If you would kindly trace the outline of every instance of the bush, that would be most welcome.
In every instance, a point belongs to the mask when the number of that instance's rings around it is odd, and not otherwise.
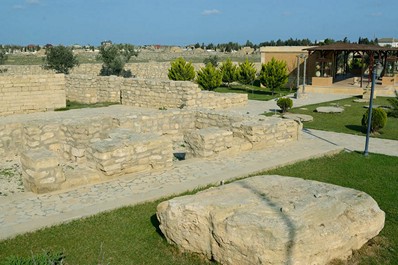
[[[372,109],[371,128],[370,127],[372,133],[373,133],[378,131],[386,125],[387,119],[387,113],[381,108],[374,108]],[[363,127],[367,128],[368,126],[369,108],[364,114],[361,122]]]
[[[391,105],[391,109],[388,113],[388,116],[391,117],[398,118],[398,91],[395,91],[395,93],[396,97],[394,98],[389,98],[388,101],[389,101]]]
[[[277,102],[277,104],[281,109],[282,113],[285,113],[287,110],[292,108],[293,104],[293,103],[292,99],[288,98],[279,98]]]
[[[203,63],[206,65],[209,63],[210,63],[215,67],[219,66],[218,65],[218,59],[217,55],[215,55],[204,59]]]
[[[245,85],[251,84],[253,83],[256,77],[256,70],[253,63],[249,62],[247,58],[244,63],[240,63],[237,69],[237,80],[242,84],[247,84]]]
[[[184,58],[180,57],[175,60],[171,63],[171,67],[168,71],[168,76],[170,80],[181,81],[190,81],[194,79],[195,77],[195,70],[194,68],[190,62],[186,62]]]
[[[229,88],[231,82],[237,81],[237,66],[232,63],[231,59],[228,58],[225,62],[224,61],[220,67],[220,68],[222,75],[222,82],[226,83]]]
[[[197,74],[197,81],[200,86],[207,90],[213,90],[221,85],[222,81],[222,75],[221,71],[214,67],[212,63],[208,63],[205,67],[200,69]]]
[[[116,44],[114,45],[104,45],[100,47],[99,56],[98,54],[97,59],[103,61],[103,64],[99,74],[102,76],[108,76],[113,75],[125,77],[133,77],[131,70],[125,70],[124,68],[125,64],[129,61],[132,56],[136,56],[139,54],[135,50],[133,45],[127,44]]]
[[[56,73],[60,73],[69,74],[70,69],[80,64],[77,58],[77,57],[73,55],[73,51],[69,48],[61,45],[59,46],[55,46],[51,47],[46,50],[46,56],[44,59],[44,63],[43,68],[46,69],[51,69],[55,71]]]
[[[260,81],[262,85],[268,88],[274,93],[276,88],[280,89],[281,88],[287,83],[288,79],[287,69],[287,65],[285,61],[279,61],[274,58],[272,58],[268,63],[264,64],[262,64],[260,74]]]

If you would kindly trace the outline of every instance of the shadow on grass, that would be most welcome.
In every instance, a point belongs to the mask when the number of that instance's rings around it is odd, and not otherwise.
[[[165,237],[161,230],[160,229],[160,223],[158,219],[157,218],[156,214],[155,214],[153,215],[152,215],[150,219],[151,223],[156,230],[157,233],[164,239],[165,239]]]
[[[366,134],[366,131],[364,127],[359,125],[346,125],[345,127],[350,130],[351,130],[362,133]]]

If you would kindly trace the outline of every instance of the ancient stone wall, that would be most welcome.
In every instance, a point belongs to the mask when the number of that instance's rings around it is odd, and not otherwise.
[[[104,77],[100,76],[76,74],[65,75],[66,81],[65,87],[66,93],[66,99],[72,101],[83,103],[111,102],[120,103],[120,92],[124,78],[114,76],[110,76]]]
[[[168,79],[168,70],[171,66],[170,62],[150,62],[146,63],[142,62],[143,63],[129,63],[125,65],[125,69],[131,70],[134,76],[138,78],[149,79]],[[0,69],[7,69],[6,73],[1,73],[0,75],[41,75],[53,73],[53,71],[44,69],[39,65],[2,65]],[[94,63],[92,64],[82,64],[76,67],[71,70],[71,74],[99,75],[102,64],[100,63]],[[193,63],[195,70],[199,70],[201,67],[205,67],[203,63]],[[260,71],[261,67],[261,63],[255,63],[255,66],[258,72]]]
[[[24,153],[24,157],[21,161],[24,165],[27,188],[39,192],[60,189],[107,179],[111,177],[144,170],[163,169],[171,167],[173,153],[186,153],[188,158],[192,156],[206,157],[223,153],[239,152],[252,149],[289,143],[299,138],[300,126],[296,121],[246,115],[230,114],[210,110],[194,109],[144,110],[117,105],[100,110],[76,110],[64,112],[43,113],[21,116],[17,118],[6,117],[0,120],[0,153],[4,159],[14,159]],[[51,175],[42,180],[43,172],[50,168],[41,165],[48,160],[53,171],[59,172],[61,181],[65,175],[65,182],[51,182]],[[40,189],[40,183],[47,183],[45,189]],[[70,170],[67,163],[72,163],[75,170]],[[80,171],[88,176],[81,179]],[[38,155],[34,154],[37,149]]]
[[[50,110],[57,108],[65,107],[65,82],[64,75],[47,74],[45,75],[0,75],[0,115],[8,115],[18,113],[25,113]]]
[[[176,81],[156,79],[123,78],[114,76],[106,77],[83,75],[76,75],[72,74],[66,76],[66,94],[68,100],[86,103],[109,102],[119,102],[124,105],[149,108],[168,108],[199,107],[215,109],[221,109],[236,106],[241,106],[247,104],[247,95],[241,94],[222,94],[206,91],[201,91],[198,85],[192,82],[184,81]]]

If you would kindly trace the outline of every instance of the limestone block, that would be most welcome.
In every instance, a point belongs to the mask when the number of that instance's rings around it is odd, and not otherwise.
[[[21,161],[23,182],[26,190],[31,191],[37,193],[43,193],[53,191],[60,189],[61,184],[65,181],[65,177],[63,173],[62,167],[60,165],[58,157],[52,152],[43,148],[39,149],[26,151],[21,154]]]
[[[211,156],[215,154],[226,150],[231,148],[233,140],[233,132],[224,130],[214,127],[211,127],[192,131],[185,134],[184,139],[190,148],[192,152],[195,156],[206,157]]]
[[[319,182],[290,177],[272,176],[258,176],[207,190],[194,195],[179,197],[160,203],[157,208],[157,216],[160,222],[160,228],[169,243],[175,244],[184,251],[200,253],[223,264],[325,264],[334,259],[346,259],[349,255],[379,233],[384,225],[385,215],[374,200],[364,192]]]

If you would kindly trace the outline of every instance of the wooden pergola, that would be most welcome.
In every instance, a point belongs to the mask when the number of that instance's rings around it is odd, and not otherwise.
[[[380,75],[384,75],[387,66],[387,62],[392,62],[394,66],[397,61],[398,55],[398,48],[384,47],[376,45],[355,44],[347,43],[335,43],[333,44],[313,47],[304,49],[308,51],[309,57],[313,54],[318,53],[318,57],[317,62],[322,65],[326,62],[331,64],[332,68],[331,75],[335,81],[338,70],[338,64],[337,60],[343,56],[344,66],[344,72],[347,73],[348,71],[348,63],[349,55],[353,53],[353,58],[360,58],[363,66],[365,63],[365,58],[368,57],[369,59],[369,75],[371,79],[374,68],[375,63],[378,62],[383,66],[383,68]],[[362,79],[366,68],[362,66],[361,73],[361,88],[363,83]]]

